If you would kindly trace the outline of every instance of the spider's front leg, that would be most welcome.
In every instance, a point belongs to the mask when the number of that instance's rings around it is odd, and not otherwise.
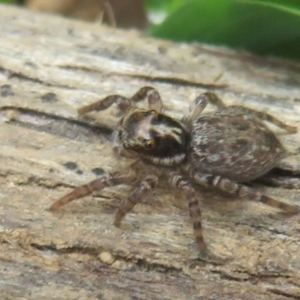
[[[253,201],[260,202],[264,204],[281,210],[285,213],[289,215],[293,215],[299,213],[300,211],[298,207],[293,205],[282,202],[269,196],[267,196],[253,189],[242,184],[223,177],[205,174],[199,173],[201,172],[196,172],[193,177],[198,184],[203,185],[208,187],[212,187],[225,192],[229,193],[229,194],[238,196],[242,198],[246,198]]]
[[[99,111],[104,110],[111,106],[111,105],[115,103],[123,112],[125,112],[132,107],[131,102],[129,99],[123,96],[119,95],[110,95],[98,101],[88,105],[82,107],[78,109],[78,114],[81,115],[94,111]]]
[[[136,180],[137,174],[132,170],[125,172],[116,172],[108,175],[104,175],[94,180],[89,183],[76,188],[71,192],[60,199],[53,203],[49,209],[53,211],[58,210],[62,206],[67,204],[72,201],[86,196],[94,192],[94,191],[98,191],[110,186],[114,186],[122,184],[132,184]]]
[[[148,175],[140,184],[138,188],[137,188],[131,193],[129,197],[122,201],[122,202],[115,216],[114,225],[118,227],[119,226],[120,226],[121,221],[125,216],[125,215],[133,209],[135,205],[148,195],[150,194],[157,184],[158,180],[157,176],[153,175]]]
[[[195,191],[191,183],[176,172],[169,172],[170,177],[169,180],[172,186],[179,189],[183,194],[188,202],[189,209],[191,218],[193,223],[194,233],[198,247],[202,256],[206,256],[208,254],[206,245],[203,237],[203,233],[201,219],[201,212],[198,200],[195,197]]]
[[[95,111],[99,111],[104,110],[111,106],[114,102],[123,112],[127,112],[132,107],[132,103],[141,101],[146,98],[148,99],[149,110],[156,110],[157,112],[161,112],[163,108],[163,104],[160,96],[158,92],[154,87],[146,86],[137,91],[130,99],[121,95],[116,94],[108,96],[96,102],[82,107],[77,110],[80,115]]]
[[[158,112],[162,112],[163,108],[163,103],[161,99],[160,95],[156,89],[150,86],[145,86],[139,90],[131,97],[131,101],[136,102],[142,101],[143,99],[147,98],[150,111],[151,109],[155,110]]]

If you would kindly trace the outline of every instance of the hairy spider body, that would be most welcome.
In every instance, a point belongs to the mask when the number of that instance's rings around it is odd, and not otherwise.
[[[234,180],[241,182],[249,181],[259,177],[271,170],[285,155],[285,151],[280,142],[267,126],[256,118],[239,111],[239,107],[233,106],[224,108],[217,112],[209,113],[204,114],[192,123],[191,140],[191,147],[190,152],[193,166],[205,173],[222,176]]]
[[[168,176],[170,185],[179,189],[187,200],[192,221],[197,244],[202,255],[209,254],[203,236],[201,213],[200,207],[191,180],[199,184],[255,201],[280,209],[289,214],[294,214],[300,212],[297,207],[272,198],[242,184],[262,176],[277,165],[287,153],[275,135],[262,121],[268,121],[290,133],[296,132],[296,128],[285,124],[270,115],[240,106],[226,106],[215,94],[207,93],[199,95],[191,106],[188,114],[179,121],[172,118],[163,113],[163,104],[157,91],[151,87],[144,87],[129,99],[119,95],[111,95],[97,102],[79,109],[79,114],[103,110],[115,103],[125,113],[119,122],[115,133],[116,149],[117,154],[142,161],[146,167],[148,174],[140,181],[134,169],[104,175],[88,184],[77,188],[52,204],[50,210],[55,210],[72,201],[90,194],[94,191],[121,184],[138,185],[120,205],[115,217],[114,224],[118,227],[123,218],[141,199],[149,194],[157,186],[159,176],[164,173]],[[217,106],[219,110],[209,113],[201,113],[209,102]],[[134,103],[148,98],[149,109],[140,109]]]

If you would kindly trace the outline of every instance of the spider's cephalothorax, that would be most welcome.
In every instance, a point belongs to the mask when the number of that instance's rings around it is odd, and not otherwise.
[[[147,110],[133,109],[123,117],[120,123],[118,136],[124,148],[130,150],[137,152],[142,160],[153,165],[158,166],[172,167],[178,165],[183,162],[187,155],[188,139],[188,133],[181,124],[181,123],[169,117],[154,110]]]
[[[121,171],[102,176],[86,185],[81,186],[52,204],[50,209],[56,210],[63,205],[109,186],[123,184],[138,185],[126,200],[122,202],[115,216],[114,224],[119,225],[124,216],[144,197],[149,194],[158,182],[158,176],[163,173],[168,176],[170,184],[181,191],[187,200],[197,243],[201,254],[206,255],[207,250],[202,231],[201,212],[191,180],[202,186],[206,186],[280,209],[289,214],[294,214],[300,212],[298,208],[262,194],[254,189],[242,184],[262,176],[279,164],[286,152],[274,133],[262,121],[270,122],[290,133],[296,132],[296,128],[285,124],[271,115],[240,106],[226,106],[215,94],[205,93],[196,98],[188,114],[183,117],[181,121],[176,120],[163,113],[163,104],[157,91],[151,87],[144,87],[129,99],[119,95],[111,95],[97,102],[79,109],[80,114],[103,110],[115,103],[125,113],[118,125],[115,136],[117,141],[117,153],[124,156],[139,159],[147,165],[153,165],[147,169],[148,173],[141,181],[134,170]],[[135,104],[147,96],[149,109],[140,109]],[[209,113],[202,113],[209,102],[217,106],[219,110]]]

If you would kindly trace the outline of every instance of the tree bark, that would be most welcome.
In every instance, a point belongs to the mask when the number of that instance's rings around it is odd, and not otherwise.
[[[165,184],[160,184],[151,198],[137,205],[132,213],[128,214],[119,229],[112,225],[113,216],[122,198],[131,190],[127,187],[108,188],[93,196],[76,201],[64,207],[57,214],[46,211],[51,203],[76,187],[93,179],[100,173],[129,167],[130,160],[116,160],[112,154],[112,143],[110,137],[120,113],[115,106],[90,118],[79,118],[75,112],[78,107],[91,103],[107,95],[116,93],[130,96],[142,86],[153,85],[161,94],[168,114],[178,118],[185,113],[196,95],[207,90],[215,92],[228,104],[239,104],[265,111],[300,129],[300,63],[258,57],[242,52],[200,44],[188,45],[146,38],[139,32],[117,30],[102,26],[35,13],[9,6],[0,6],[0,123],[0,291],[1,299],[244,299],[300,299],[300,265],[299,216],[287,218],[271,208],[242,199],[235,199],[210,191],[197,190],[197,196],[201,201],[205,238],[213,253],[230,258],[223,264],[210,263],[199,260],[186,203]],[[300,190],[256,185],[259,191],[299,206]],[[287,135],[275,128],[287,149],[297,155],[300,151],[300,134]]]

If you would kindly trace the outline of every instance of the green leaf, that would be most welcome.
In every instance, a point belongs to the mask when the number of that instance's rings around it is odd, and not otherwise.
[[[261,5],[264,5],[276,7],[276,6],[280,9],[288,11],[299,15],[300,13],[300,1],[298,0],[254,0],[251,2],[260,2]]]
[[[300,0],[258,0],[254,1],[238,0],[198,0],[188,2],[172,13],[162,24],[152,28],[151,32],[152,36],[180,41],[197,41],[211,44],[226,45],[235,48],[246,49],[255,53],[265,55],[273,55],[291,58],[300,59]]]
[[[173,11],[174,11],[182,6],[188,2],[186,1],[192,1],[190,0],[147,0],[146,3],[147,7],[152,10],[159,10],[164,11],[169,13]]]

